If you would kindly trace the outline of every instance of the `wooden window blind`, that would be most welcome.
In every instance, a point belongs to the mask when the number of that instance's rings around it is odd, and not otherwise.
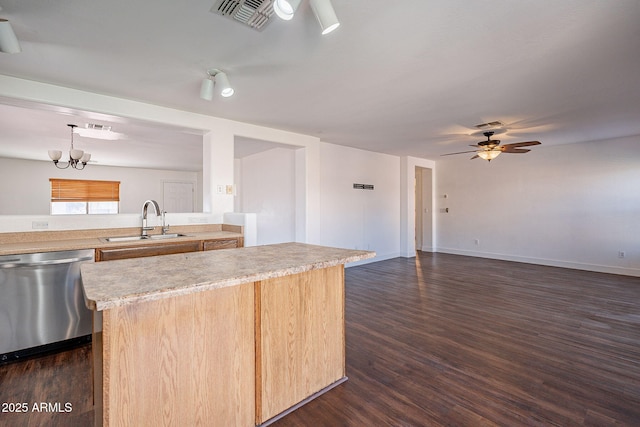
[[[119,201],[119,191],[120,181],[115,181],[77,180],[50,178],[51,188],[51,202],[100,202]]]

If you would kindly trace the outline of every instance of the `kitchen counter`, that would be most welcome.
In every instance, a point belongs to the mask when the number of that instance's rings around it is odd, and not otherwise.
[[[94,311],[93,341],[95,422],[97,426],[158,425],[208,426],[213,425],[251,426],[268,424],[346,380],[344,313],[344,263],[375,257],[374,252],[333,248],[299,243],[270,245],[129,259],[82,265],[81,269],[86,302]]]
[[[89,308],[99,311],[117,306],[169,297],[283,276],[347,263],[373,257],[375,253],[366,251],[341,249],[297,243],[286,243],[282,244],[203,252],[197,252],[139,259],[122,260],[105,263],[86,264],[81,267],[86,301]]]
[[[116,247],[131,247],[143,245],[160,245],[172,242],[184,242],[200,240],[243,237],[240,227],[214,224],[205,226],[172,226],[169,232],[185,234],[185,236],[167,239],[120,242],[107,242],[106,237],[125,236],[134,236],[140,234],[140,228],[102,229],[55,231],[12,233],[0,233],[0,255],[8,255],[45,252],[88,249]],[[226,226],[230,230],[224,230]]]

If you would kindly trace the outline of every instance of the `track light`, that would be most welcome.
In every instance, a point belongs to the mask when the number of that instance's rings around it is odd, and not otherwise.
[[[302,0],[275,0],[273,4],[273,9],[277,16],[284,20],[291,20],[293,17],[301,1]]]
[[[310,4],[313,11],[321,26],[323,35],[327,34],[331,32],[337,28],[340,24],[338,20],[330,0],[310,0]]]
[[[0,52],[9,53],[17,53],[21,52],[21,48],[15,34],[9,21],[5,19],[0,18]]]
[[[207,76],[202,83],[200,93],[200,97],[205,100],[212,100],[215,86],[218,86],[221,96],[225,97],[229,97],[233,95],[234,91],[229,82],[227,74],[217,69],[211,69],[207,71]]]
[[[214,83],[211,77],[206,77],[202,82],[200,93],[200,97],[205,100],[210,101],[211,101],[213,97]]]

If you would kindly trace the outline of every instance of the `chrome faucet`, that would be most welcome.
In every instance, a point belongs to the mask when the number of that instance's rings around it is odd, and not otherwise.
[[[162,213],[162,233],[163,235],[167,233],[169,230],[170,225],[165,223],[165,219],[166,211],[163,210]]]
[[[154,229],[156,227],[147,227],[147,214],[148,206],[151,205],[154,209],[157,216],[161,216],[161,212],[158,203],[154,200],[146,200],[142,208],[142,236],[148,236],[147,231]]]

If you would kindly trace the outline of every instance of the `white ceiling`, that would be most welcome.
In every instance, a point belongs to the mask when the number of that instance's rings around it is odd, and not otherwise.
[[[636,0],[404,0],[396,2],[377,0],[332,0],[341,27],[323,37],[307,1],[303,1],[293,21],[284,22],[274,16],[261,32],[210,12],[214,0],[135,0],[90,1],[82,0],[0,0],[0,17],[9,19],[22,46],[21,54],[0,54],[1,74],[317,136],[327,142],[398,155],[434,158],[451,151],[462,151],[483,137],[471,136],[477,124],[500,119],[510,130],[499,137],[504,143],[535,139],[549,145],[640,135],[640,3]],[[155,168],[168,160],[190,165],[199,163],[201,138],[197,130],[172,129],[122,118],[100,116],[0,99],[0,156],[11,157],[46,156],[46,149],[67,149],[69,136],[68,123],[113,124],[114,130],[128,135],[127,148],[110,153],[92,140],[76,138],[77,145],[87,143],[99,164],[120,164],[109,156],[144,156]],[[225,70],[237,93],[231,98],[215,97],[210,103],[199,98],[199,87],[208,67]]]

